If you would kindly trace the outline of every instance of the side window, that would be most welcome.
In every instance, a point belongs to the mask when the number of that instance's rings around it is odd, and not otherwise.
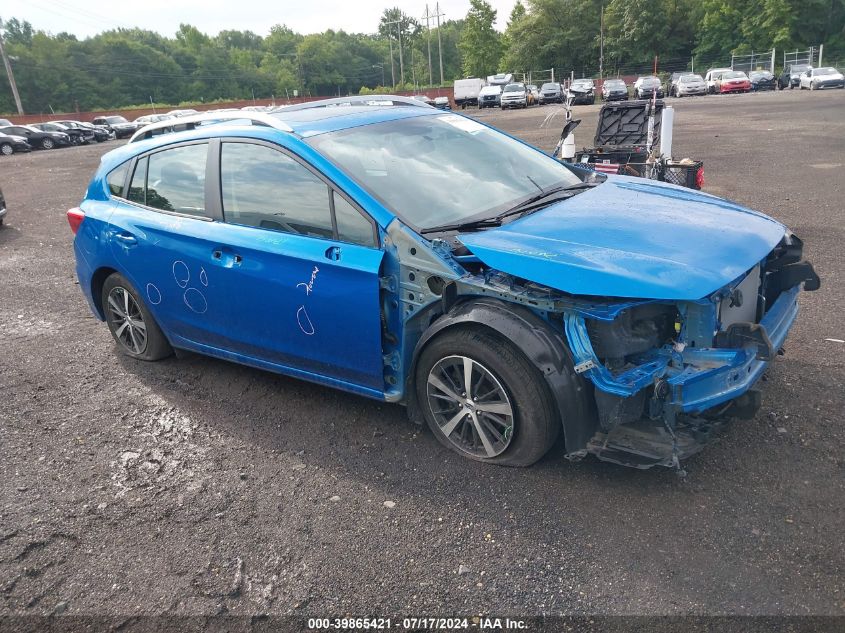
[[[344,198],[336,192],[332,191],[337,230],[339,240],[370,247],[376,246],[375,241],[373,227],[370,221],[363,216]]]
[[[331,215],[328,186],[308,169],[285,154],[265,146],[242,143],[223,143],[221,150],[221,185],[224,218],[226,222],[330,239],[334,236]]]
[[[119,197],[123,197],[123,191],[128,168],[128,164],[124,163],[110,172],[106,179],[108,188],[111,195]]]
[[[210,217],[205,208],[205,177],[207,150],[207,143],[179,147],[152,154],[148,157],[147,170],[146,205],[158,209],[205,217]]]
[[[148,159],[149,158],[145,157],[138,160],[130,185],[127,199],[133,202],[142,204],[146,204],[146,182]]]

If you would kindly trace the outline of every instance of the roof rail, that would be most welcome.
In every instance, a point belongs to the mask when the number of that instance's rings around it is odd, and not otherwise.
[[[420,100],[402,96],[388,95],[356,95],[346,97],[334,98],[289,105],[278,106],[273,112],[280,113],[328,107],[363,106],[407,106],[429,108],[434,107]]]
[[[205,124],[207,125],[224,122],[247,121],[254,125],[262,125],[286,132],[293,132],[292,128],[278,118],[267,113],[261,112],[236,111],[234,112],[208,112],[155,122],[142,128],[134,133],[128,142],[131,143],[150,138],[159,130],[163,133],[190,130]]]

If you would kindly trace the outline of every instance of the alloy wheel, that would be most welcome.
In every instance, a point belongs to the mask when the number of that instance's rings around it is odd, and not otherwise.
[[[493,458],[505,451],[513,440],[514,424],[514,413],[511,401],[501,383],[484,365],[469,357],[456,355],[442,358],[430,370],[427,381],[428,405],[441,432],[460,451],[482,458]]]
[[[129,291],[119,286],[111,289],[107,300],[110,324],[112,325],[115,338],[129,351],[134,354],[142,354],[147,348],[147,329],[140,307]]]
[[[12,145],[7,143],[0,145],[0,153],[7,156],[12,154],[14,150]]]

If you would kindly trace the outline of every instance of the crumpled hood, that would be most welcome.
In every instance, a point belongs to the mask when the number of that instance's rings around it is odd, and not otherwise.
[[[483,263],[495,269],[571,294],[650,299],[685,300],[701,299],[735,280],[764,258],[782,239],[786,227],[767,216],[714,196],[685,188],[644,179],[611,176],[603,184],[500,227],[479,232],[460,234],[459,238]]]

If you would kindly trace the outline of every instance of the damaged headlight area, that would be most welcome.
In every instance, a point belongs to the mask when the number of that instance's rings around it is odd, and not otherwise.
[[[565,332],[575,360],[575,370],[593,383],[598,430],[585,449],[602,459],[643,468],[655,465],[677,466],[680,460],[700,450],[723,421],[733,417],[752,418],[760,406],[760,394],[752,389],[771,360],[779,353],[798,312],[797,296],[803,283],[805,290],[817,290],[820,282],[810,263],[802,260],[800,239],[788,234],[767,258],[731,284],[700,301],[646,302],[592,316],[567,311],[563,317]]]

